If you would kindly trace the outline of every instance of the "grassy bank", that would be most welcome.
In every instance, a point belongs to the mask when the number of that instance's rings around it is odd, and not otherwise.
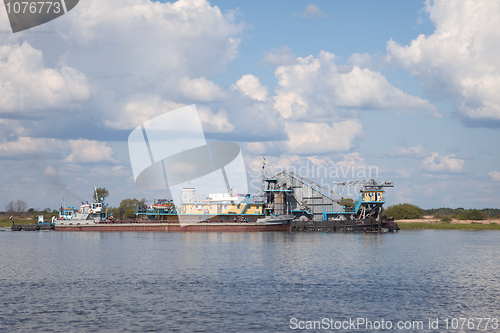
[[[0,228],[10,227],[12,224],[12,220],[7,219],[3,218],[5,219],[0,219]],[[29,223],[24,221],[23,221],[23,223]],[[17,222],[15,223],[17,223],[21,222],[19,221]]]
[[[4,228],[9,227],[9,229],[12,225],[13,220],[15,224],[36,224],[38,221],[38,217],[36,217],[40,214],[35,214],[23,213],[22,215],[14,216],[12,221],[11,219],[10,221],[8,214],[2,214],[2,216],[0,219],[0,228]],[[58,216],[56,215],[58,214],[48,213],[47,213],[41,215],[44,215],[44,219],[45,221],[49,221],[51,220],[52,216]]]
[[[457,223],[437,223],[415,222],[405,222],[397,221],[398,225],[399,225],[400,229],[452,229],[475,230],[500,230],[500,224],[494,223],[484,224],[486,223],[455,224]]]
[[[12,220],[11,220],[8,218],[4,218],[0,219],[0,228],[11,227],[12,225],[12,221],[17,224],[28,224],[37,223],[30,218],[15,218]]]

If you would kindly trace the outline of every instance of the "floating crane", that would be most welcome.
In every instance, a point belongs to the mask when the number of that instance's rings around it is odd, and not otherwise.
[[[334,183],[339,186],[358,185],[362,186],[360,196],[355,202],[353,207],[345,207],[340,200],[340,194],[322,185],[291,172],[282,171],[269,178],[263,178],[264,184],[263,189],[266,205],[266,216],[291,216],[292,220],[291,231],[362,231],[369,232],[394,231],[399,230],[397,224],[390,220],[386,220],[382,215],[382,209],[384,202],[384,187],[394,187],[394,183],[390,181],[377,182],[373,179],[365,179]]]

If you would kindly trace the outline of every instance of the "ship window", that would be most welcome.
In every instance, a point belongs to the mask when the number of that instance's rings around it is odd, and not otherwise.
[[[224,205],[224,209],[227,209],[228,208],[227,205],[228,204]]]
[[[239,205],[238,203],[237,208],[240,209],[241,205],[240,203]]]

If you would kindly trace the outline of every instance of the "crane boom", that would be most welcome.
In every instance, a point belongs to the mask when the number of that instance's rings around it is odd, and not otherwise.
[[[378,182],[373,179],[361,179],[363,180],[359,180],[340,182],[334,182],[335,184],[340,186],[357,185],[362,185],[365,190],[368,189],[376,189],[380,190],[383,187],[394,187],[394,182],[392,181],[384,181]]]
[[[289,173],[294,177],[298,178],[303,181],[305,182],[309,182],[309,183],[327,191],[330,192],[330,193],[333,198],[333,195],[340,196],[342,196],[332,190],[325,187],[310,180],[300,176],[292,172]]]

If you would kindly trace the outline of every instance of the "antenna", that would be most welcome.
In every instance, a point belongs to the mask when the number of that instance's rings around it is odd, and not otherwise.
[[[265,156],[263,153],[262,159],[263,157],[262,172],[262,184],[261,188],[263,192],[265,189]]]

